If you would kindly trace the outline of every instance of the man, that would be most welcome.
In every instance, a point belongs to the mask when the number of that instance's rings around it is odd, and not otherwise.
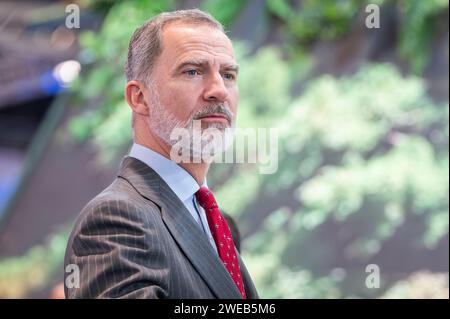
[[[221,25],[209,15],[199,10],[185,10],[159,14],[136,30],[131,39],[126,66],[127,83],[125,89],[125,97],[132,110],[134,143],[129,155],[124,158],[115,181],[85,206],[77,220],[68,243],[64,266],[75,271],[66,273],[65,295],[69,298],[258,298],[253,282],[235,247],[229,227],[206,183],[206,177],[210,161],[202,160],[205,153],[202,147],[216,139],[201,137],[200,149],[191,138],[173,153],[178,140],[172,138],[174,130],[183,129],[190,133],[201,133],[209,129],[217,129],[224,138],[226,129],[234,127],[238,97],[236,79],[238,71],[231,42],[225,34]],[[172,159],[181,153],[186,154],[186,149],[189,153],[181,162]],[[79,283],[74,280],[75,274],[79,274]]]

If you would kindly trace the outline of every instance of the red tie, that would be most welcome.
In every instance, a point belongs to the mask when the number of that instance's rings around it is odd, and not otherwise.
[[[210,229],[216,244],[220,258],[233,279],[243,298],[246,299],[246,295],[239,264],[237,257],[235,248],[230,229],[225,219],[219,210],[217,203],[211,191],[206,187],[202,186],[195,194],[198,202],[204,208]]]

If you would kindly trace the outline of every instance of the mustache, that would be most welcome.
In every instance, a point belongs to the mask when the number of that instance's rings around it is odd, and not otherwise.
[[[194,120],[197,120],[208,115],[216,113],[217,114],[221,114],[225,115],[229,123],[231,123],[232,122],[233,114],[229,108],[225,104],[221,103],[217,104],[211,105],[205,107],[199,111],[194,114],[193,117]]]

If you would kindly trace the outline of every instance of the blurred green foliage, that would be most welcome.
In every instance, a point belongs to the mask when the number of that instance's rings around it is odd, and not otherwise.
[[[217,197],[226,211],[232,212],[242,220],[241,229],[250,234],[245,243],[246,260],[250,260],[250,267],[257,275],[259,287],[264,289],[264,296],[289,297],[294,289],[301,297],[306,291],[315,296],[307,275],[317,278],[319,287],[337,288],[331,296],[326,293],[322,297],[346,296],[353,295],[371,297],[380,292],[372,292],[364,287],[364,266],[373,262],[380,264],[387,262],[382,253],[396,240],[397,231],[403,227],[412,227],[411,216],[418,215],[422,217],[420,227],[411,235],[404,237],[397,262],[401,264],[403,254],[417,254],[436,247],[448,234],[448,104],[435,104],[427,97],[423,80],[413,76],[403,78],[394,66],[387,64],[363,66],[355,75],[335,79],[327,74],[310,82],[302,95],[284,104],[284,110],[275,117],[267,116],[264,124],[280,129],[279,170],[273,175],[259,175],[257,167],[239,166],[217,192]],[[239,109],[240,125],[244,127],[250,126],[255,122],[255,104],[244,99]],[[281,88],[265,99],[264,107],[276,107],[278,98],[285,95],[286,88]],[[345,282],[330,282],[330,272],[341,267],[351,270],[345,275]],[[258,81],[261,89],[261,82],[272,83],[272,75],[262,73]],[[286,69],[286,62],[280,58],[272,64],[276,69]],[[258,53],[246,63],[263,65]],[[258,88],[254,87],[246,91],[244,84],[240,89],[243,98]],[[297,283],[297,288],[284,289],[284,283]],[[273,275],[275,269],[280,269],[285,275]],[[359,288],[343,287],[359,282]],[[244,63],[243,74],[248,67]]]
[[[347,32],[356,19],[359,7],[360,9],[363,3],[357,0],[319,1],[311,0],[303,1],[296,6],[292,5],[292,1],[284,0],[267,0],[268,11],[279,18],[284,22],[287,29],[287,34],[297,41],[304,43],[321,39],[333,39]]]
[[[218,164],[213,166],[208,177],[224,210],[237,218],[244,237],[243,255],[262,297],[287,298],[394,297],[414,296],[429,282],[438,283],[439,289],[424,295],[437,297],[448,296],[448,285],[440,274],[415,275],[415,271],[433,267],[426,257],[429,252],[442,251],[442,242],[448,240],[449,186],[448,142],[449,138],[448,103],[435,103],[427,94],[427,85],[419,75],[428,59],[428,52],[435,29],[434,19],[448,8],[448,1],[374,1],[382,6],[394,6],[399,13],[398,55],[410,62],[409,73],[403,76],[395,65],[378,63],[362,65],[356,73],[337,78],[326,74],[313,79],[306,78],[313,63],[307,48],[311,42],[332,40],[349,34],[367,1],[303,1],[299,8],[290,1],[266,0],[268,23],[282,23],[283,47],[263,46],[250,54],[246,44],[234,41],[240,67],[239,81],[240,95],[238,127],[273,127],[279,130],[278,171],[273,175],[260,175],[256,164]],[[99,32],[85,32],[81,39],[84,50],[81,57],[90,62],[74,87],[75,98],[83,110],[70,124],[69,129],[76,140],[90,139],[98,148],[101,159],[108,161],[118,156],[131,142],[130,111],[123,98],[124,77],[123,68],[129,38],[136,27],[153,15],[175,7],[176,1],[127,1],[116,2],[100,1],[102,9],[107,4],[112,5]],[[44,269],[46,256],[63,256],[63,252],[50,246],[45,249],[39,248],[22,257],[0,262],[0,295],[19,295],[42,284],[49,275],[42,275],[31,287],[23,273],[29,268]],[[245,7],[246,1],[204,1],[202,8],[209,11],[229,28]],[[381,265],[383,281],[381,289],[370,290],[365,287],[365,266],[370,263]],[[10,285],[19,287],[6,292]],[[298,93],[299,82],[303,89]]]
[[[44,244],[33,247],[23,255],[6,259],[0,262],[0,298],[23,298],[34,292],[48,288],[49,284],[55,284],[56,282],[63,281],[63,278],[55,278],[55,274],[62,275],[63,267],[63,262],[69,231],[69,227],[65,227],[62,230],[49,236]]]
[[[364,8],[370,4],[375,4],[381,7],[380,15],[387,14],[382,8],[391,8],[397,15],[396,19],[399,23],[398,27],[393,25],[390,27],[399,29],[398,46],[399,55],[409,63],[413,72],[420,74],[423,70],[428,59],[433,37],[438,29],[436,17],[444,15],[448,8],[449,2],[445,0],[432,0],[428,1],[416,0],[342,0],[330,1],[310,0],[300,1],[278,0],[266,0],[268,11],[282,21],[286,29],[284,42],[286,49],[293,55],[298,54],[298,50],[305,51],[304,45],[315,41],[326,40],[331,40],[347,35],[357,24],[359,19],[365,19],[365,13]]]
[[[417,272],[412,274],[404,280],[401,280],[396,283],[384,294],[380,297],[390,299],[394,298],[411,299],[441,299],[443,298],[448,299],[449,295],[448,283],[449,279],[448,274],[435,274],[425,271]]]
[[[398,1],[399,10],[403,18],[400,29],[399,50],[400,55],[410,61],[412,69],[415,73],[421,73],[423,70],[428,59],[432,43],[437,30],[437,17],[448,11],[449,3],[447,0],[433,0],[427,1],[413,0],[411,1]]]

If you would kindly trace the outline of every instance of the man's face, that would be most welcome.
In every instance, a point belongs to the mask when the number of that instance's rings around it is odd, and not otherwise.
[[[177,127],[189,128],[194,120],[200,120],[202,129],[215,128],[223,130],[228,127],[233,127],[235,122],[238,98],[237,77],[237,67],[231,42],[225,34],[219,30],[206,25],[183,24],[182,22],[174,22],[164,28],[162,41],[163,49],[155,64],[152,74],[152,97],[149,121],[150,128],[167,143],[172,144],[167,140],[169,132]]]

